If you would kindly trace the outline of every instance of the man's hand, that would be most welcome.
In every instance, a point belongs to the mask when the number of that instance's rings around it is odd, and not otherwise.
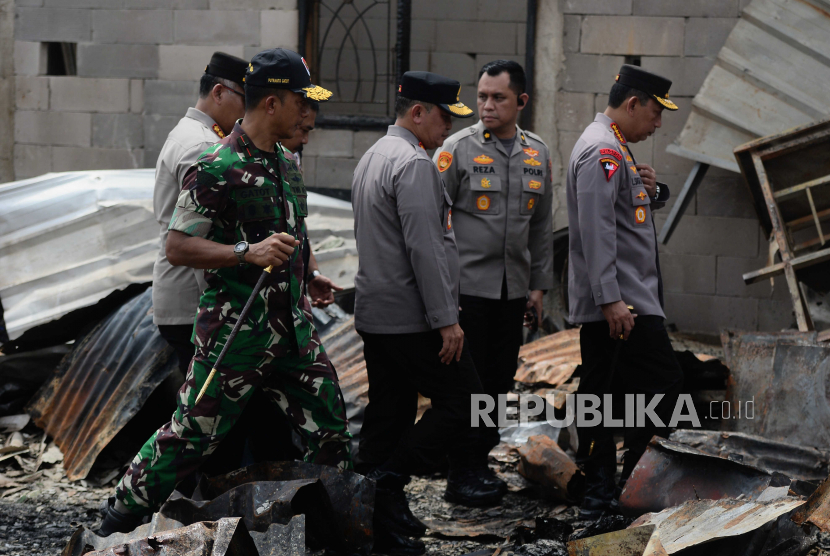
[[[296,248],[301,243],[293,237],[284,233],[278,233],[272,235],[261,242],[249,246],[249,250],[245,256],[245,261],[264,268],[271,265],[276,267],[287,261]]]
[[[540,325],[543,317],[543,298],[544,294],[542,290],[531,290],[526,306],[528,312],[531,308],[535,308],[538,321],[536,326]],[[527,322],[523,324],[526,327],[531,328],[531,323]]]
[[[653,198],[656,194],[656,172],[652,167],[646,164],[637,164],[636,167],[641,178],[648,195]]]
[[[464,333],[459,324],[453,324],[439,329],[443,340],[443,345],[441,350],[438,355],[442,363],[449,365],[454,359],[459,362],[464,344]]]
[[[630,312],[626,305],[622,300],[617,302],[601,305],[602,311],[609,325],[610,333],[610,337],[614,339],[622,339],[627,340],[631,331],[634,326],[634,319],[637,315]]]
[[[341,291],[344,289],[336,285],[329,278],[319,274],[316,278],[312,278],[307,284],[308,294],[310,295],[313,307],[324,307],[329,305],[334,302],[334,291]]]

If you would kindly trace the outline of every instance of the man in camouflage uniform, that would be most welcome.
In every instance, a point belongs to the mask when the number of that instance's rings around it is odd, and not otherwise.
[[[326,101],[332,93],[312,85],[305,61],[297,53],[279,48],[260,52],[252,60],[245,78],[246,115],[226,138],[207,150],[188,174],[171,223],[166,252],[171,263],[205,269],[208,286],[202,296],[194,332],[195,353],[173,417],[147,441],[116,488],[116,502],[107,513],[99,534],[130,530],[145,516],[159,507],[184,477],[197,468],[228,434],[254,391],[260,387],[290,420],[307,445],[305,461],[351,469],[348,424],[337,377],[313,325],[310,307],[304,292],[307,203],[305,187],[293,161],[287,161],[276,142],[293,136],[309,109],[307,99]],[[200,403],[194,402],[265,266],[274,267],[254,301],[246,320]]]

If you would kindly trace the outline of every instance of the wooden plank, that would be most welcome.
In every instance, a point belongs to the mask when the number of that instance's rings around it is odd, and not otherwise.
[[[755,139],[754,135],[733,128],[714,121],[694,108],[676,142],[679,146],[699,154],[707,159],[709,164],[731,171],[738,171],[736,162],[732,154],[732,150],[736,145],[740,145]]]
[[[825,24],[828,17],[827,12],[805,2],[786,0],[768,0],[752,2],[744,11],[741,17],[761,28],[766,32],[776,37],[827,65],[830,65],[830,28]]]
[[[778,205],[775,201],[769,181],[761,158],[759,154],[753,152],[752,157],[753,163],[760,185],[761,190],[767,207],[776,241],[778,245],[783,261],[787,262],[794,257],[786,235],[786,231],[782,225],[782,219]]]
[[[689,203],[693,198],[710,165],[697,162],[694,166],[687,178],[681,191],[669,215],[660,232],[658,241],[665,245],[673,233]]]
[[[755,136],[764,136],[776,133],[795,124],[806,124],[816,119],[813,115],[805,113],[794,106],[782,102],[779,98],[724,69],[716,65],[711,71],[693,102],[697,108]],[[765,117],[759,118],[759,113]]]
[[[790,265],[786,265],[784,273],[791,299],[798,329],[803,332],[813,330],[812,320],[802,298],[799,286],[795,275],[795,271]]]
[[[830,174],[822,177],[818,178],[784,189],[774,192],[775,199],[779,201],[784,198],[803,191],[808,190],[813,187],[824,185],[830,183]]]
[[[792,231],[796,231],[808,227],[813,224],[814,220],[812,214],[786,222],[786,227]],[[830,219],[830,208],[817,212],[817,216],[821,222]]]
[[[815,205],[812,194],[810,189],[807,189],[806,192],[817,231],[818,237],[822,245],[824,245],[825,241],[821,226],[821,223],[818,217]]]
[[[780,275],[784,273],[787,263],[782,262],[754,271],[743,274],[742,278],[747,285],[763,281]],[[798,270],[812,266],[823,262],[830,261],[830,248],[826,248],[816,252],[794,258],[789,261],[789,265]]]
[[[826,102],[826,92],[830,84],[830,67],[814,57],[810,56],[753,25],[747,21],[739,20],[718,57],[726,60],[729,55],[731,62],[740,66],[743,73],[749,73],[766,85],[771,92],[780,92],[813,108],[819,114],[828,114],[828,106]],[[759,113],[757,119],[764,119],[767,114]],[[830,25],[830,19],[825,24]]]

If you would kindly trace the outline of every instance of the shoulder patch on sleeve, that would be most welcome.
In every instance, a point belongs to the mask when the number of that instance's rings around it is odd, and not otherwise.
[[[618,160],[619,161],[623,160],[622,159],[622,155],[620,153],[613,149],[605,148],[601,148],[599,152],[600,152],[601,155],[608,155],[612,156]]]
[[[618,169],[620,165],[618,161],[612,158],[608,157],[601,157],[599,161],[608,182],[611,179]]]
[[[440,153],[436,162],[439,172],[443,172],[442,173],[448,169],[452,163],[453,157],[451,153],[447,151],[444,151]]]

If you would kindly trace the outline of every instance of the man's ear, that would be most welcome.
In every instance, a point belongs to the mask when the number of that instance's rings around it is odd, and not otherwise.
[[[213,100],[216,104],[221,104],[222,101],[221,96],[223,90],[223,86],[217,82],[212,88],[210,93]]]
[[[639,100],[635,94],[626,100],[626,110],[629,115],[633,116],[635,110],[637,105],[640,104]]]
[[[411,107],[410,112],[413,122],[417,124],[421,123],[422,118],[424,110],[424,107],[421,105],[416,103]]]
[[[275,114],[278,108],[279,98],[275,95],[268,95],[265,100],[265,105],[266,113],[270,115]]]

